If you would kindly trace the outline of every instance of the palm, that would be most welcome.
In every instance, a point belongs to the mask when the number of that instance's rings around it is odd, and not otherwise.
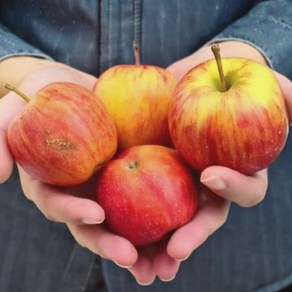
[[[200,203],[198,211],[192,220],[187,224],[175,231],[170,238],[150,246],[142,247],[136,249],[129,241],[113,233],[103,224],[85,225],[78,223],[78,220],[68,223],[68,227],[75,238],[81,245],[86,247],[106,259],[109,259],[124,267],[127,267],[140,283],[151,283],[157,275],[162,279],[169,279],[177,272],[181,260],[185,259],[190,253],[200,245],[215,231],[225,222],[229,210],[230,202],[216,195],[202,186],[202,190],[200,194]],[[59,191],[56,197],[51,193],[45,198],[46,191],[44,189],[39,192],[42,197],[34,200],[45,206],[52,206],[48,210],[60,208],[60,213],[70,214],[67,221],[71,218],[81,218],[85,216],[91,206],[100,207],[94,202],[95,194],[95,177],[91,181],[77,188],[73,188],[67,189],[62,195]],[[100,209],[100,218],[103,213],[103,209]],[[66,205],[65,209],[61,207]],[[56,217],[56,213],[52,217]]]
[[[156,275],[163,280],[169,280],[175,275],[179,268],[181,261],[185,259],[214,232],[224,224],[227,217],[230,205],[230,202],[214,194],[202,186],[202,189],[200,193],[200,200],[199,209],[191,221],[174,232],[169,239],[157,244],[147,247],[139,249],[139,253],[138,260],[130,270],[138,280],[143,283],[149,283],[154,280]]]
[[[220,227],[225,222],[228,212],[230,204],[227,200],[221,198],[208,190],[202,186],[200,197],[200,203],[198,211],[192,220],[187,224],[174,232],[170,238],[160,243],[149,246],[136,249],[129,241],[109,231],[104,224],[98,224],[103,220],[105,215],[103,210],[95,201],[95,186],[96,178],[94,177],[86,183],[77,187],[66,188],[66,189],[53,187],[35,180],[19,167],[20,176],[24,190],[28,198],[34,201],[47,218],[56,221],[67,223],[69,229],[76,240],[80,244],[106,259],[109,259],[124,267],[129,267],[129,269],[139,281],[143,283],[151,282],[157,275],[163,279],[167,279],[176,273],[179,267],[179,260],[185,259],[190,253],[207,239],[207,237]]]

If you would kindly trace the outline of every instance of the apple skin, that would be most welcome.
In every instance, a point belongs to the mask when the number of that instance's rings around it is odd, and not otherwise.
[[[79,85],[67,82],[58,82],[50,84],[39,90],[26,106],[23,112],[12,121],[8,129],[8,142],[11,152],[18,164],[22,166],[24,170],[35,178],[49,184],[60,186],[71,186],[80,184],[88,180],[98,168],[115,154],[117,147],[117,133],[113,122],[100,101],[88,90]]]
[[[221,58],[228,90],[224,92],[220,92],[220,81],[215,60],[209,60],[193,68],[181,79],[176,88],[169,113],[169,128],[174,146],[183,158],[194,168],[200,171],[212,165],[226,166],[245,174],[251,174],[267,167],[277,158],[285,145],[288,134],[288,116],[283,95],[276,78],[269,68],[252,60],[241,58]]]
[[[115,66],[110,68],[103,73],[97,81],[94,90],[94,94],[102,100],[107,110],[113,119],[115,123],[118,134],[118,148],[121,150],[133,145],[152,144],[170,146],[171,141],[168,128],[168,122],[167,117],[172,94],[177,83],[176,78],[167,70],[156,66],[146,65],[128,65],[124,64]]]
[[[167,147],[156,145],[140,145],[127,148],[118,154],[114,159],[107,163],[101,171],[97,181],[97,201],[103,208],[105,212],[105,222],[110,229],[117,234],[126,238],[136,246],[142,246],[159,241],[172,231],[187,223],[194,215],[197,209],[198,203],[198,199],[197,186],[188,166],[180,158],[175,150]]]

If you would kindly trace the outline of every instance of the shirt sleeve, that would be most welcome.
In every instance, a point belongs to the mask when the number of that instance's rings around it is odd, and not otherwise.
[[[31,56],[48,59],[52,60],[52,58],[51,57],[40,50],[38,48],[34,47],[17,36],[11,32],[8,28],[1,24],[0,25],[0,61],[10,57],[23,55],[27,56]]]
[[[282,74],[291,79],[292,79],[292,0],[276,0],[274,1],[263,1],[256,5],[249,13],[226,28],[213,39],[212,42],[216,41],[235,40],[240,40],[256,47],[265,57],[272,68]]]

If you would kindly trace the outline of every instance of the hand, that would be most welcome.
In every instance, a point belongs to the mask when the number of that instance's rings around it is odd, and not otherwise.
[[[39,89],[52,82],[59,81],[69,81],[77,83],[91,89],[92,89],[97,78],[69,67],[63,64],[45,60],[28,57],[16,57],[0,62],[0,72],[1,76],[0,83],[0,88],[1,96],[6,93],[0,100],[0,155],[1,159],[0,170],[0,183],[1,183],[8,179],[11,174],[14,162],[7,145],[6,136],[9,123],[13,118],[23,110],[25,103],[19,96],[12,92],[8,93],[4,91],[4,87],[5,83],[10,83],[20,89],[28,96],[33,96]],[[10,72],[15,69],[12,73],[12,76],[4,73],[8,72],[8,67]],[[21,64],[19,69],[17,64]]]
[[[213,166],[204,170],[201,174],[200,181],[206,187],[202,187],[200,195],[200,203],[198,212],[190,222],[176,231],[169,240],[161,244],[157,247],[152,246],[145,249],[140,249],[138,260],[130,271],[140,283],[148,284],[152,283],[156,275],[164,281],[168,281],[174,278],[179,268],[181,262],[190,256],[192,252],[202,244],[212,234],[223,225],[227,218],[231,201],[243,207],[250,207],[259,203],[263,200],[266,193],[268,183],[267,174],[267,170],[260,171],[251,176],[246,176],[240,173],[224,167]],[[194,66],[213,57],[210,47],[206,46],[189,56],[172,64],[168,68],[179,79],[189,70]],[[231,42],[225,42],[221,44],[221,52],[222,56],[247,57],[266,65],[266,60],[256,49],[249,45],[239,42]],[[290,122],[292,111],[292,92],[291,83],[286,77],[275,72],[287,101],[287,106],[290,113]]]
[[[179,268],[180,262],[185,259],[213,233],[223,225],[228,215],[230,205],[232,201],[243,207],[250,207],[255,205],[263,200],[266,192],[268,183],[267,176],[267,170],[260,171],[251,176],[247,176],[232,170],[225,167],[213,166],[204,170],[201,174],[200,180],[207,188],[202,188],[200,208],[198,212],[190,222],[176,231],[165,245],[151,253],[152,261],[152,270],[149,274],[149,279],[153,278],[153,274],[157,274],[161,278],[165,280],[172,279]],[[193,54],[169,66],[168,69],[176,75],[179,80],[189,69],[196,65],[213,57],[209,46],[206,46]],[[226,42],[221,44],[221,52],[222,56],[239,56],[254,59],[263,64],[267,64],[264,58],[255,48],[240,42]],[[274,72],[279,82],[287,102],[287,106],[290,122],[292,121],[292,83],[284,76],[276,72]],[[131,270],[137,279],[140,276],[134,266]],[[140,262],[146,261],[145,256],[140,259]],[[144,281],[146,281],[146,277],[144,273]]]
[[[137,259],[138,253],[134,246],[127,240],[110,232],[99,224],[104,220],[105,216],[103,209],[94,201],[95,191],[94,177],[87,183],[78,187],[66,188],[59,188],[48,185],[37,180],[28,174],[18,165],[20,180],[23,191],[26,197],[34,202],[41,212],[50,220],[57,222],[65,223],[78,243],[104,258],[109,259],[124,267],[128,267],[133,266]],[[60,81],[65,81],[77,83],[91,90],[96,82],[96,78],[62,64],[49,61],[25,59],[24,62],[33,62],[32,66],[22,68],[21,73],[26,73],[20,78],[15,79],[8,77],[3,83],[9,82],[16,86],[28,96],[32,98],[38,90],[51,82]],[[1,98],[0,103],[0,183],[8,179],[12,171],[14,161],[7,144],[7,131],[10,121],[19,113],[23,110],[25,103],[21,98],[11,91]],[[19,62],[23,63],[18,59],[15,65]],[[141,267],[142,273],[145,268]],[[11,60],[12,64],[16,60]]]

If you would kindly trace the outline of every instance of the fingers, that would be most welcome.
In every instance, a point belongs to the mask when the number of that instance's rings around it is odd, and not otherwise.
[[[235,171],[225,167],[216,166],[212,166],[204,170],[201,175],[201,182],[215,193],[222,197],[226,199],[234,202],[243,207],[250,207],[255,205],[261,202],[265,196],[268,184],[267,174],[267,170],[263,170],[256,173],[252,176],[247,176]]]
[[[152,284],[155,279],[156,275],[152,267],[152,260],[148,253],[140,252],[138,253],[134,246],[126,239],[110,232],[105,228],[99,225],[83,225],[67,224],[70,231],[78,243],[82,246],[87,248],[96,254],[100,255],[101,257],[112,261],[120,267],[128,269],[129,271],[140,285],[145,286]]]
[[[112,233],[105,228],[99,225],[85,225],[67,224],[70,231],[76,240],[81,246],[85,247],[104,258],[112,261],[120,267],[128,269],[129,271],[140,285],[145,286],[152,284],[156,277],[157,274],[162,281],[171,281],[175,276],[179,268],[180,263],[169,256],[165,251],[165,247],[157,252],[155,250],[151,251],[142,248],[138,253],[134,246],[126,239]]]
[[[7,180],[10,176],[13,168],[14,161],[9,149],[7,141],[7,134],[8,126],[13,117],[17,114],[24,108],[25,102],[16,98],[14,93],[9,93],[4,97],[0,99],[0,184]]]
[[[70,231],[74,237],[77,242],[82,246],[87,248],[96,254],[100,255],[102,258],[111,260],[121,267],[127,268],[131,267],[136,263],[138,256],[137,250],[135,248],[129,241],[121,237],[110,232],[105,228],[99,225],[85,225],[67,224]]]
[[[29,175],[20,167],[18,167],[23,191],[27,198],[33,201],[40,210],[49,220],[66,223],[85,224],[96,224],[101,223],[104,219],[104,211],[97,203],[92,200],[78,197],[65,193],[62,189],[50,186],[34,179]]]
[[[214,166],[204,170],[201,175],[201,182],[211,190],[202,192],[200,198],[201,199],[198,212],[192,220],[184,226],[178,229],[172,236],[167,247],[167,253],[173,258],[177,260],[184,260],[189,257],[193,250],[200,246],[207,238],[224,224],[227,218],[230,206],[230,201],[233,201],[242,206],[247,207],[252,206],[258,203],[264,198],[267,187],[267,171],[265,170],[259,172],[252,176],[246,176],[225,167]]]
[[[142,252],[139,252],[139,256],[138,259],[134,265],[130,268],[129,269],[130,273],[134,276],[136,280],[140,285],[145,286],[149,285],[153,283],[156,277],[156,275],[152,267],[152,262],[151,257],[150,257]]]
[[[153,260],[153,269],[154,271],[160,279],[160,280],[164,282],[168,282],[174,279],[178,271],[180,266],[180,262],[169,256],[169,255],[166,250],[166,246],[162,246],[164,247],[159,249],[156,252],[155,257]]]
[[[139,284],[145,286],[150,285],[154,280],[157,275],[160,279],[160,280],[164,282],[168,282],[174,279],[179,268],[180,262],[172,258],[167,254],[166,249],[166,244],[168,243],[164,242],[157,243],[150,246],[143,247],[139,249],[139,255],[138,260],[133,267],[132,266],[129,270],[136,279]]]
[[[171,237],[167,246],[167,252],[169,256],[179,261],[182,261],[188,258],[193,251],[206,241],[206,239],[224,224],[227,218],[230,206],[230,202],[214,194],[209,191],[201,192],[201,200],[199,209],[192,220],[188,223],[177,230]]]

